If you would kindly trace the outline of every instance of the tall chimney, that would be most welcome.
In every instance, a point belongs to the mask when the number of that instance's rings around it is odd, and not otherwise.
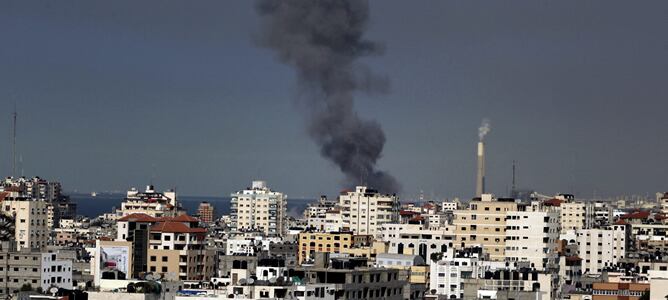
[[[476,197],[481,197],[484,192],[485,194],[485,167],[484,148],[484,144],[481,140],[478,144],[477,157],[477,169],[476,192]]]

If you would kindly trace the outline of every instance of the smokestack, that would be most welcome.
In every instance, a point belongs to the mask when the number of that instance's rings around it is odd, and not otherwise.
[[[487,119],[483,119],[481,126],[479,128],[479,140],[477,150],[477,166],[476,189],[476,197],[481,197],[485,192],[485,165],[484,142],[484,137],[488,134],[491,129],[490,125],[490,121]]]
[[[263,22],[256,40],[259,46],[273,50],[281,62],[294,68],[298,77],[299,96],[298,103],[308,122],[307,132],[320,149],[320,154],[335,164],[346,177],[346,186],[351,187],[362,182],[375,189],[387,193],[399,193],[399,185],[393,176],[377,168],[376,163],[381,157],[386,135],[377,121],[363,119],[354,109],[354,93],[370,93],[385,92],[389,86],[388,80],[371,72],[367,66],[359,63],[359,58],[382,53],[382,46],[364,38],[369,18],[368,1],[346,0],[284,0],[280,1],[260,0],[255,7]]]
[[[485,192],[485,167],[484,146],[484,142],[480,141],[477,148],[477,169],[476,192],[476,197],[481,197]]]

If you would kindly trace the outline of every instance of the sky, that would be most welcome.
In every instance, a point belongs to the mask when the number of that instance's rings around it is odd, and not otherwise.
[[[574,193],[576,197],[611,196],[626,194],[653,195],[668,188],[668,1],[395,1],[370,1],[370,19],[366,38],[384,44],[384,54],[359,61],[391,81],[390,93],[378,95],[356,94],[356,108],[362,117],[379,121],[388,139],[377,167],[394,175],[403,186],[402,198],[411,199],[422,191],[426,197],[472,198],[475,191],[477,129],[484,118],[491,120],[491,131],[486,138],[488,191],[505,197],[511,185],[512,161],[516,161],[518,187],[535,189],[543,194]],[[270,187],[296,199],[338,194],[344,177],[319,151],[306,132],[306,121],[295,101],[298,91],[294,69],[280,63],[271,50],[256,47],[260,23],[252,1],[6,1],[0,1],[0,173],[11,175],[11,115],[15,103],[18,110],[18,150],[21,162],[18,173],[61,181],[67,191],[121,191],[153,182],[159,189],[176,188],[180,194],[223,196],[250,185],[253,179],[267,180]]]

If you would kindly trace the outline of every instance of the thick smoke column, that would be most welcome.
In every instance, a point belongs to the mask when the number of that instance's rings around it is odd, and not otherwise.
[[[483,141],[484,137],[489,133],[491,129],[491,125],[489,119],[483,119],[480,127],[479,128],[479,140],[482,141]]]
[[[353,92],[384,92],[388,86],[388,81],[371,73],[367,67],[356,62],[357,58],[380,53],[381,46],[363,38],[369,16],[367,1],[345,0],[274,0],[259,0],[256,8],[263,21],[262,28],[258,40],[258,45],[274,50],[282,63],[295,67],[302,98],[300,102],[308,112],[309,134],[319,146],[322,155],[336,164],[346,176],[349,185],[364,183],[385,193],[395,193],[399,191],[399,185],[391,175],[376,169],[376,162],[380,158],[385,141],[384,134],[378,122],[361,119],[354,110]]]

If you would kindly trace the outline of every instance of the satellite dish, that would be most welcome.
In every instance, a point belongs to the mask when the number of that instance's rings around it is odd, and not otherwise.
[[[238,283],[240,284],[238,285],[245,285],[247,281],[246,279],[242,278],[243,279],[239,279]]]
[[[150,281],[154,280],[154,276],[151,274],[147,274],[145,277],[146,280]]]
[[[54,286],[55,287],[51,287],[49,290],[50,293],[55,294],[58,292],[59,288],[58,288]]]
[[[276,283],[277,279],[276,277],[270,277],[268,281],[273,284],[274,283]]]
[[[251,285],[253,284],[255,280],[253,278],[249,278],[247,281],[248,284]]]

